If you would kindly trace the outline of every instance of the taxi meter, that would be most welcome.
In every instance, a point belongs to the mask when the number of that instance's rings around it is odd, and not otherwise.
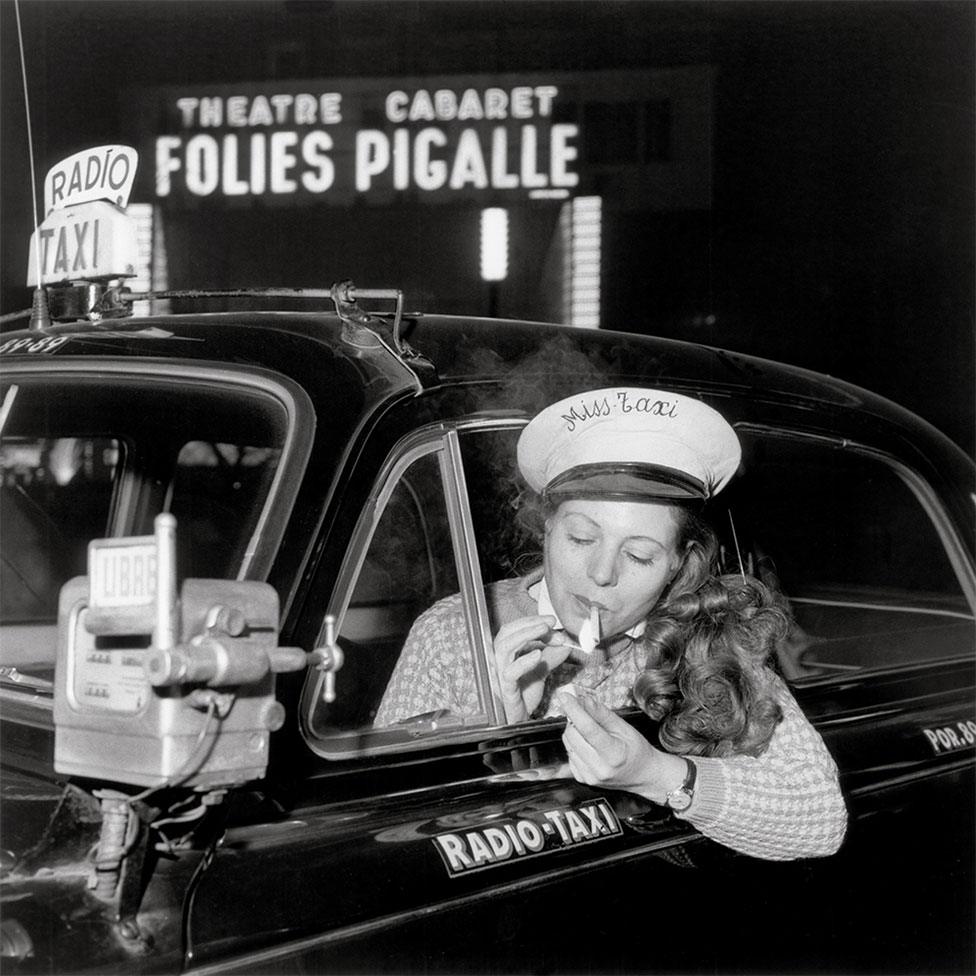
[[[274,697],[275,673],[299,670],[323,655],[277,646],[279,602],[274,588],[263,582],[187,579],[176,592],[176,518],[163,513],[156,517],[153,536],[94,540],[89,544],[87,576],[71,579],[60,591],[58,652],[55,682],[55,769],[63,773],[149,787],[182,786],[204,789],[227,787],[262,777],[267,767],[270,733],[282,725],[285,711]]]

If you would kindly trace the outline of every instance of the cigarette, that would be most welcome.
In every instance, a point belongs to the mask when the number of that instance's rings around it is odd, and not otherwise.
[[[579,637],[579,643],[582,650],[587,654],[591,654],[601,639],[599,610],[595,605],[590,608],[589,616],[584,622],[580,630]]]

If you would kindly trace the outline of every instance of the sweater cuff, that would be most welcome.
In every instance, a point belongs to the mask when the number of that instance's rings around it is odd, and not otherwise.
[[[684,811],[677,812],[675,816],[687,820],[697,826],[709,825],[722,819],[727,813],[730,797],[730,784],[724,760],[713,758],[689,757],[697,766],[697,775],[692,804]]]

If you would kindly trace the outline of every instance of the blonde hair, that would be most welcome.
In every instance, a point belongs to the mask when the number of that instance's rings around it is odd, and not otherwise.
[[[670,586],[648,618],[644,636],[645,668],[634,683],[634,700],[651,717],[660,722],[659,741],[671,753],[710,756],[739,754],[758,755],[765,750],[783,712],[771,693],[769,664],[777,643],[788,635],[792,620],[785,598],[757,579],[742,573],[718,574],[718,544],[714,533],[696,514],[679,505],[679,544],[687,549],[684,563]]]

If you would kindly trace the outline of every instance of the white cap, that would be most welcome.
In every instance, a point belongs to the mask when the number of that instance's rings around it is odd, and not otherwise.
[[[715,409],[692,397],[666,391],[628,387],[616,387],[575,394],[544,409],[524,427],[517,446],[518,467],[532,489],[550,496],[567,495],[630,498],[707,499],[722,489],[734,474],[741,460],[741,447],[733,428]]]

